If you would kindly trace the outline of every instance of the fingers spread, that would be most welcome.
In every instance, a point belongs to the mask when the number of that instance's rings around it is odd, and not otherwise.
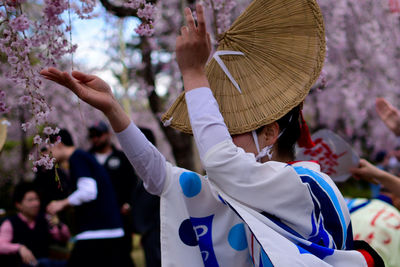
[[[206,34],[206,27],[204,15],[204,11],[202,5],[198,4],[196,5],[196,9],[197,17],[198,27],[197,29],[199,34]]]
[[[383,113],[387,110],[389,109],[390,105],[386,100],[382,98],[378,98],[376,101],[376,109],[378,113]]]
[[[196,27],[194,19],[191,11],[190,8],[186,7],[184,11],[186,20],[188,26],[190,31],[196,31]]]

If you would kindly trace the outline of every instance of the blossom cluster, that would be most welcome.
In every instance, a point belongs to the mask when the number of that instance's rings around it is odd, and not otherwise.
[[[154,34],[154,24],[153,26],[155,11],[156,13],[156,8],[152,3],[148,3],[147,4],[145,0],[129,0],[123,4],[125,7],[137,10],[137,15],[142,21],[142,22],[135,30],[136,33],[142,36],[150,36]]]
[[[215,34],[220,34],[224,33],[228,29],[232,22],[232,16],[233,10],[236,6],[237,5],[237,1],[231,0],[203,0],[203,4],[209,9],[211,10],[211,14],[215,14],[216,20],[217,21],[214,21],[216,31]]]
[[[324,16],[327,38],[328,53],[323,75],[318,82],[320,86],[325,83],[324,89],[309,96],[304,107],[306,116],[312,125],[319,128],[328,128],[339,134],[352,144],[359,153],[369,153],[384,149],[391,150],[397,143],[396,137],[385,127],[375,111],[375,99],[382,96],[399,108],[400,99],[399,95],[400,81],[399,70],[400,24],[400,13],[393,13],[388,1],[377,1],[369,0],[358,2],[347,0],[338,0],[336,1],[318,1]],[[389,2],[394,3],[398,0]]]
[[[33,22],[24,11],[24,4],[26,1],[21,0],[15,1],[3,1],[0,5],[0,22],[3,29],[0,41],[0,52],[6,56],[9,66],[5,74],[8,79],[14,83],[15,87],[20,88],[22,92],[15,104],[30,112],[31,118],[21,124],[22,130],[27,131],[30,129],[39,129],[39,126],[48,124],[48,120],[53,108],[48,105],[39,72],[43,67],[55,66],[57,61],[64,55],[75,52],[76,47],[67,38],[64,33],[65,29],[64,22],[60,15],[69,9],[69,0],[44,0],[42,10],[43,16]],[[57,128],[53,128],[49,126],[45,126],[46,132],[37,134],[34,140],[34,144],[38,147],[51,145],[49,138],[43,138],[39,135],[49,135],[50,132],[58,132]],[[53,167],[54,159],[47,155],[36,153],[38,158],[32,158],[34,165],[34,169],[37,166]],[[82,14],[93,10],[94,1],[81,1],[83,5],[82,9],[77,9]],[[8,110],[5,105],[5,101],[0,97],[0,113],[4,113]]]
[[[0,90],[0,115],[8,112],[9,111],[9,107],[7,105],[5,99],[6,101],[6,93],[2,90]]]

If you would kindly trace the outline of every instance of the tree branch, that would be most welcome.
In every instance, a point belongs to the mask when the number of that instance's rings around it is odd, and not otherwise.
[[[119,6],[115,5],[108,0],[100,0],[101,3],[106,10],[116,16],[122,18],[120,17],[125,17],[132,16],[137,17],[137,10],[129,8],[123,6]]]

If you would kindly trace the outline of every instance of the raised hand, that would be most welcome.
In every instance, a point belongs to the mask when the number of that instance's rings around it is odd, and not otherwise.
[[[400,136],[400,111],[395,108],[387,101],[383,98],[377,98],[376,101],[376,110],[378,114],[381,119],[385,124],[396,136]]]
[[[365,180],[371,183],[378,184],[379,182],[379,178],[381,174],[381,170],[364,159],[360,159],[359,165],[358,168],[354,168],[350,170],[350,171],[355,178]]]
[[[45,78],[53,81],[68,88],[72,91],[81,99],[96,108],[106,113],[110,111],[115,101],[115,99],[108,84],[98,77],[93,75],[89,75],[81,72],[75,71],[72,72],[72,78],[69,73],[61,71],[55,68],[41,70],[40,74]]]
[[[46,211],[51,215],[55,215],[69,205],[68,199],[67,198],[63,200],[54,200],[50,202],[46,208]]]
[[[191,10],[188,8],[185,9],[185,15],[187,26],[183,26],[181,29],[181,35],[176,38],[176,55],[178,64],[183,77],[185,88],[186,91],[203,86],[209,87],[207,79],[204,73],[204,69],[211,51],[211,46],[210,37],[206,30],[206,28],[203,7],[200,5],[196,5],[196,9],[198,21],[198,26],[196,26]]]
[[[31,250],[28,249],[25,245],[21,245],[18,251],[20,255],[22,260],[26,265],[35,266],[37,265],[37,261]]]
[[[354,177],[365,180],[372,183],[379,184],[389,191],[389,192],[393,194],[398,198],[400,198],[400,177],[395,176],[390,173],[380,169],[370,163],[364,159],[360,159],[359,167],[354,169],[350,170]]]
[[[63,72],[55,68],[49,68],[47,69],[43,69],[40,73],[43,77],[66,87],[76,94],[78,97],[92,106],[102,111],[107,116],[114,131],[118,132],[123,130],[129,125],[130,121],[129,117],[125,113],[113,95],[111,89],[108,84],[98,77],[94,75],[87,74],[77,71],[72,71],[72,77],[68,72]]]

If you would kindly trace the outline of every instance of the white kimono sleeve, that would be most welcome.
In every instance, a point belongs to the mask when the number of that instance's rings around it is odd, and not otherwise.
[[[282,220],[288,225],[295,227],[297,231],[306,236],[312,232],[310,221],[314,207],[307,185],[303,183],[293,168],[287,164],[273,161],[262,164],[256,161],[254,154],[246,152],[242,149],[234,145],[218,109],[218,105],[209,88],[199,88],[186,93],[186,99],[191,123],[195,140],[200,152],[204,167],[210,180],[214,184],[227,195],[245,205],[260,212],[265,212]]]

